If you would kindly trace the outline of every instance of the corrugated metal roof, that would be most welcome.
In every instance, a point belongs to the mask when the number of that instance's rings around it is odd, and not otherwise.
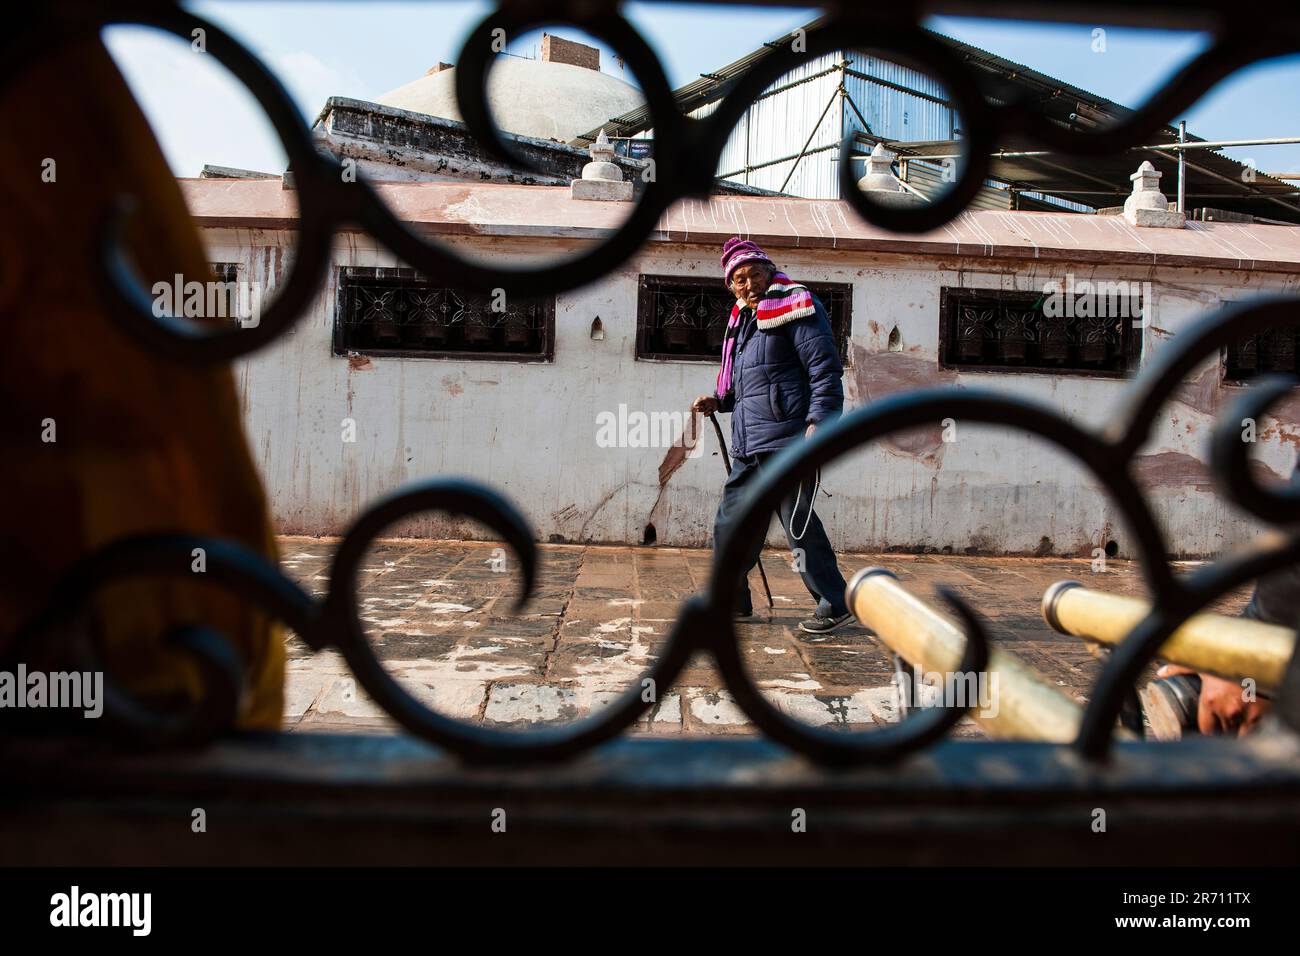
[[[1178,159],[1165,150],[1134,150],[1112,156],[1079,158],[1059,155],[1015,155],[1019,151],[1011,150],[1012,156],[994,156],[989,172],[992,177],[1023,188],[1080,202],[1096,208],[1121,205],[1131,190],[1130,176],[1145,159],[1162,173],[1161,190],[1172,201],[1177,197]],[[1296,205],[1297,186],[1252,170],[1249,184],[1241,178],[1248,168],[1214,149],[1188,151],[1185,190],[1185,208],[1211,207],[1300,223],[1300,206]],[[936,156],[960,154],[961,141],[944,140],[890,145],[899,155]],[[1038,153],[1044,151],[1030,147],[1027,152]]]
[[[907,165],[904,181],[927,198],[937,197],[949,189],[951,185],[942,179],[942,170],[938,167],[927,163],[918,162]],[[995,210],[1006,211],[1012,208],[1012,195],[1008,190],[996,189],[985,185],[975,196],[967,208],[971,210]]]
[[[933,31],[927,31],[975,67],[984,96],[997,102],[1014,96],[1064,125],[1073,125],[1070,116],[1081,113],[1094,125],[1111,126],[1133,112],[1129,108],[989,51]],[[1127,194],[1127,177],[1145,157],[1165,173],[1166,194],[1176,193],[1176,157],[1167,152],[1146,151],[1102,160],[1063,157],[1018,163],[995,159],[991,175],[1014,185],[1094,206],[1110,206]],[[1296,192],[1294,186],[1273,180],[1216,151],[1196,150],[1188,153],[1188,209],[1206,206],[1300,223],[1300,206],[1279,198]],[[737,78],[785,41],[772,41],[758,50],[674,91],[681,107],[700,116],[731,89]],[[881,128],[870,131],[879,139],[912,141],[920,136],[940,139],[950,135],[939,131],[945,107],[938,103],[917,104],[919,130],[890,115],[903,95],[895,90],[874,109],[859,103],[868,116],[881,115]],[[813,155],[811,171],[796,170],[787,191],[803,195],[838,196],[837,169]],[[644,107],[612,119],[605,128],[617,127],[622,136],[646,131],[651,118]],[[792,164],[788,162],[762,175],[762,186],[779,189]],[[735,165],[737,149],[730,148],[718,173],[755,165],[755,159]],[[870,81],[858,79],[855,85],[846,82],[850,94],[863,99],[872,96]],[[851,110],[845,114],[846,132],[861,126]],[[583,146],[595,138],[595,129],[572,141]],[[1177,129],[1168,125],[1163,130],[1169,142],[1177,141]],[[884,61],[886,69],[916,74],[907,68]],[[917,87],[917,77],[912,74],[902,86]],[[821,183],[827,165],[833,186]],[[818,18],[803,28],[810,31],[824,22]],[[1116,179],[1120,166],[1133,166]],[[753,140],[752,122],[744,134]],[[1205,141],[1188,133],[1188,142]],[[797,125],[804,128],[816,114]],[[853,56],[844,50],[833,57]],[[1002,143],[1003,150],[1017,144]]]
[[[1029,259],[1118,264],[1184,265],[1300,274],[1300,226],[1190,222],[1185,229],[1135,228],[1120,217],[1063,213],[980,211],[963,213],[950,224],[924,235],[903,235],[879,229],[859,219],[843,201],[761,196],[714,196],[707,200],[682,200],[665,213],[648,241],[718,245],[736,233],[774,247],[893,252],[920,255],[964,255],[1017,260]],[[568,188],[481,183],[421,182],[375,184],[382,199],[397,216],[429,235],[477,235],[585,239],[602,239],[612,234],[627,217],[627,203],[573,201]],[[296,228],[297,195],[274,180],[218,180],[188,179],[179,181],[188,205],[199,226],[241,228]]]
[[[1058,95],[1030,102],[1045,104],[1055,100],[1073,99],[1114,118],[1120,118],[1132,112],[1129,108],[976,46],[936,32],[926,30],[933,38],[949,46],[966,59],[985,67],[985,94],[996,96],[1000,88],[1022,90],[1030,88],[1038,92]],[[674,94],[680,107],[688,112],[722,98],[734,84],[736,78],[771,54],[771,49],[787,42],[787,38],[769,42],[753,52],[677,89]],[[615,126],[623,136],[650,128],[651,119],[648,107],[642,107],[610,119],[603,127],[608,135]],[[594,128],[571,141],[575,145],[584,146],[595,140],[600,128]],[[802,29],[812,31],[825,21],[822,17],[805,25]],[[1174,127],[1166,127],[1172,134]]]

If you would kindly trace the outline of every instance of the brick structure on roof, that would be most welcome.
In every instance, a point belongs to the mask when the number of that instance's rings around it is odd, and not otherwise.
[[[541,52],[541,59],[545,62],[564,63],[599,71],[600,67],[600,53],[597,48],[550,34],[543,34]]]

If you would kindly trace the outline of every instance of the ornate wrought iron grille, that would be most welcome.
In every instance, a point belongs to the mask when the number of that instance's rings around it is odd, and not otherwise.
[[[212,285],[204,287],[199,298],[201,303],[196,309],[201,314],[222,317],[232,326],[239,326],[241,311],[251,306],[248,290],[239,287],[241,268],[236,262],[210,262]],[[184,284],[175,290],[174,298],[178,299],[177,309],[181,308],[180,302],[189,305],[189,291]]]
[[[213,275],[217,281],[225,283],[234,282],[238,280],[239,272],[239,264],[231,262],[214,262],[210,264]]]
[[[1296,329],[1268,329],[1259,334],[1236,341],[1226,347],[1223,354],[1224,380],[1231,383],[1243,384],[1269,374],[1284,374],[1300,376],[1300,365]]]
[[[836,6],[818,29],[771,44],[705,120],[686,117],[676,108],[658,58],[613,2],[507,3],[489,14],[469,35],[457,60],[457,85],[463,119],[493,154],[522,165],[492,124],[485,87],[500,30],[510,35],[562,19],[617,48],[640,82],[654,119],[656,172],[633,212],[609,239],[561,266],[507,270],[462,260],[447,248],[429,244],[382,204],[369,184],[343,176],[340,161],[317,151],[307,127],[283,86],[249,50],[217,26],[169,2],[63,2],[23,8],[8,25],[0,83],[52,47],[118,22],[153,26],[187,40],[199,26],[206,31],[207,51],[245,83],[281,135],[299,194],[301,240],[292,270],[258,327],[202,330],[179,318],[156,318],[124,259],[120,236],[130,214],[130,196],[108,214],[97,278],[122,325],[165,360],[220,363],[275,341],[311,305],[326,276],[334,231],[358,224],[419,272],[455,276],[460,287],[539,296],[582,286],[607,274],[637,251],[675,200],[709,194],[721,149],[745,109],[772,81],[819,53],[850,47],[872,48],[907,59],[945,83],[963,117],[967,157],[954,188],[928,205],[904,209],[875,205],[854,187],[847,137],[839,155],[845,198],[860,215],[881,228],[912,233],[938,228],[962,213],[985,180],[992,145],[1014,135],[1072,156],[1100,156],[1149,140],[1162,123],[1190,107],[1225,78],[1251,63],[1300,50],[1300,16],[1292,5],[1260,3],[1246,11],[1222,1],[1093,3],[1087,15],[1129,23],[1207,27],[1215,39],[1144,105],[1111,129],[1069,129],[1016,100],[994,102],[982,95],[981,76],[918,28],[919,4]],[[986,390],[935,388],[897,394],[852,412],[774,460],[747,498],[735,532],[721,543],[707,592],[684,601],[663,653],[646,676],[667,689],[696,652],[711,655],[736,703],[767,737],[823,763],[887,762],[930,745],[955,718],[948,710],[867,734],[847,734],[800,725],[764,698],[742,665],[730,605],[745,562],[784,495],[818,468],[884,435],[949,419],[1020,428],[1061,449],[1094,477],[1128,523],[1153,606],[1110,657],[1092,690],[1072,752],[999,750],[1044,781],[1059,779],[1067,762],[1106,758],[1124,696],[1167,638],[1183,621],[1231,589],[1300,560],[1300,489],[1261,487],[1255,480],[1236,422],[1261,415],[1290,390],[1290,382],[1262,382],[1227,410],[1214,434],[1211,470],[1227,501],[1279,529],[1280,535],[1183,576],[1174,574],[1163,533],[1133,476],[1132,460],[1153,430],[1160,408],[1193,369],[1239,338],[1300,326],[1296,296],[1270,296],[1228,305],[1183,333],[1134,381],[1127,401],[1104,430],[1090,431],[1043,404]],[[326,598],[318,603],[274,566],[236,545],[178,532],[120,540],[83,560],[59,583],[45,612],[21,630],[17,646],[54,649],[96,588],[130,573],[188,574],[192,548],[206,547],[208,576],[284,622],[313,649],[338,648],[370,697],[407,729],[468,759],[514,763],[568,758],[618,735],[650,706],[636,688],[594,716],[566,728],[516,736],[461,724],[428,710],[385,671],[366,642],[358,615],[356,581],[361,557],[380,530],[415,511],[440,510],[484,522],[514,550],[523,573],[522,607],[534,585],[537,553],[529,523],[509,500],[480,483],[434,477],[376,501],[358,517],[337,550]],[[239,696],[239,676],[224,636],[201,627],[175,634],[176,645],[194,656],[205,681],[204,705],[195,714],[150,715],[118,690],[107,696],[105,720],[151,742],[210,740],[230,727]],[[1300,729],[1300,663],[1293,657],[1278,699],[1278,714],[1292,729]],[[1052,19],[1078,13],[1076,4],[991,4],[980,11]],[[988,645],[975,610],[948,596],[968,628],[970,660],[984,660]],[[925,6],[927,13],[963,5],[939,3]]]
[[[639,280],[637,318],[637,357],[647,359],[717,362],[719,356],[729,314],[735,300],[718,282],[684,277],[642,275]],[[849,365],[852,285],[847,283],[808,283],[809,287],[826,308],[843,364]]]
[[[975,369],[1039,371],[1054,374],[1077,373],[1122,376],[1138,366],[1141,344],[1141,303],[1135,299],[1082,300],[1089,303],[1088,315],[1076,315],[1074,309],[1049,300],[1049,294],[947,288],[941,289],[940,316],[940,360],[945,366]],[[1099,304],[1104,315],[1091,315],[1091,304]]]
[[[407,268],[392,269],[344,267],[339,270],[334,330],[334,354],[354,352],[379,355],[453,356],[460,359],[512,359],[528,361],[549,361],[553,356],[554,328],[554,296],[539,300],[463,290],[426,278]]]

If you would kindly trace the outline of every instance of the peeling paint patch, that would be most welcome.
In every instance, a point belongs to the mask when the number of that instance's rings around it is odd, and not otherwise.
[[[735,725],[747,723],[747,718],[728,691],[718,691],[705,693],[691,699],[689,709],[692,717],[704,724],[717,725]]]
[[[858,401],[864,404],[899,392],[951,384],[956,381],[956,371],[939,368],[937,359],[900,352],[870,352],[855,343],[853,373]],[[941,465],[946,444],[942,440],[943,428],[937,423],[933,426],[910,429],[882,438],[879,444],[893,454],[917,460],[934,469]]]
[[[654,709],[651,723],[661,723],[680,724],[682,719],[680,694],[666,694],[659,705]]]
[[[681,466],[700,439],[702,414],[691,411],[689,415],[689,427],[682,435],[680,441],[669,448],[659,467],[658,474],[658,482],[661,489]]]
[[[1212,417],[1217,415],[1222,395],[1219,380],[1219,369],[1217,363],[1209,366],[1193,380],[1183,383],[1176,387],[1172,394],[1172,399]]]
[[[576,719],[579,715],[577,693],[571,689],[544,685],[524,684],[505,685],[497,683],[489,692],[485,715],[487,721],[499,723],[529,723]]]
[[[373,624],[379,627],[390,629],[401,629],[407,627],[411,621],[401,617],[389,619],[376,618],[363,615],[359,615],[360,620],[367,623]]]
[[[777,679],[764,680],[760,682],[760,686],[767,687],[776,687],[797,690],[817,690],[822,688],[822,684],[814,679],[799,680]]]
[[[1195,457],[1181,452],[1167,451],[1137,456],[1133,463],[1133,474],[1139,485],[1151,488],[1191,489],[1203,492],[1212,492],[1214,488],[1207,466]]]
[[[440,602],[418,601],[414,603],[414,607],[442,614],[457,612],[463,612],[473,610],[472,606],[448,602]]]

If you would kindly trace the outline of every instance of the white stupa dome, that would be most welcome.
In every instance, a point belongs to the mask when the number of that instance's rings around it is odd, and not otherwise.
[[[571,60],[599,64],[599,52],[593,48],[547,36],[543,40],[543,57],[535,60],[506,55],[498,56],[488,76],[488,100],[495,121],[502,131],[565,143],[599,126],[611,118],[643,106],[645,101],[637,87],[589,65],[579,65]],[[426,75],[376,98],[378,103],[414,112],[456,120],[461,119],[457,104],[454,67],[441,64]]]

